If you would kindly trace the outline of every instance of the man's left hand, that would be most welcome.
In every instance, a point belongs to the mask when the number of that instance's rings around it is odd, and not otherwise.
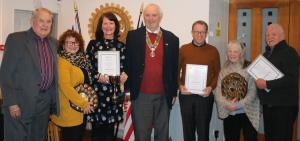
[[[213,87],[209,86],[207,87],[203,90],[204,94],[201,95],[204,97],[208,97],[210,94],[212,90],[212,88]]]

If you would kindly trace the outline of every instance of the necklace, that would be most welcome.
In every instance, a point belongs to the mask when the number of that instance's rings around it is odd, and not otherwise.
[[[157,35],[154,43],[152,45],[152,43],[148,34],[147,32],[146,35],[146,42],[151,52],[150,55],[150,57],[155,57],[155,51],[157,48],[161,38],[162,33],[163,32],[159,31],[158,35]]]

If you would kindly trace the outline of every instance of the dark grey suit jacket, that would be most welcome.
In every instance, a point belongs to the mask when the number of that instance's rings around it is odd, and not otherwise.
[[[0,82],[3,94],[3,113],[8,115],[8,107],[13,105],[17,105],[21,107],[22,114],[21,118],[30,118],[34,114],[37,104],[37,97],[40,92],[40,84],[41,80],[40,67],[38,60],[37,52],[35,47],[34,34],[33,30],[29,29],[28,31],[18,32],[10,34],[7,38],[5,45],[5,49],[1,67],[0,72]],[[59,112],[59,107],[57,83],[58,79],[57,71],[56,40],[49,37],[48,39],[53,57],[54,63],[54,78],[52,86],[46,92],[51,95],[51,112],[58,114]]]
[[[140,87],[144,71],[145,57],[146,35],[146,28],[144,27],[139,28],[139,29],[128,32],[126,42],[126,56],[125,71],[128,75],[128,79],[126,82],[126,88],[130,91],[131,95],[131,99],[134,100],[137,98],[140,91]],[[172,106],[172,98],[177,96],[178,83],[177,79],[178,69],[179,43],[179,38],[169,31],[165,30],[161,28],[164,43],[163,44],[164,53],[163,56],[163,80],[165,96],[167,100],[168,107],[171,108]]]

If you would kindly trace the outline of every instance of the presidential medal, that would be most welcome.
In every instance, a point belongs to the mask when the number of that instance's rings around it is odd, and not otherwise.
[[[162,34],[162,33],[163,32],[159,31],[158,35],[157,35],[155,40],[154,43],[152,43],[148,34],[147,32],[146,35],[146,42],[151,52],[150,53],[150,57],[153,57],[151,58],[155,57],[155,51],[157,48],[161,38]]]

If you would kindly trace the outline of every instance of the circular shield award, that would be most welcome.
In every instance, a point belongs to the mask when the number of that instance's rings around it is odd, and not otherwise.
[[[242,76],[238,73],[231,73],[226,76],[225,76],[221,82],[221,86],[222,94],[226,99],[231,100],[235,99],[239,101],[245,97],[247,93],[247,82],[243,76]]]
[[[75,88],[79,95],[87,101],[92,101],[92,107],[95,109],[98,105],[98,99],[97,95],[95,91],[92,87],[87,84],[81,84],[75,87]],[[79,112],[83,112],[83,109],[80,107],[76,105],[70,101],[70,104],[73,109]]]

